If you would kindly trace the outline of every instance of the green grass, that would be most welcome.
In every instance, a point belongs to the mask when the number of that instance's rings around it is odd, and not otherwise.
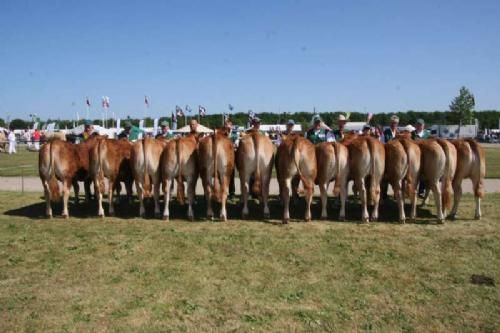
[[[18,154],[14,155],[9,155],[4,153],[0,153],[0,176],[21,176],[21,170],[20,166],[28,166],[23,168],[24,176],[38,176],[38,152],[30,152],[23,148],[19,148]],[[500,178],[500,146],[497,148],[485,148],[487,171],[486,178]],[[275,177],[275,171],[273,168],[273,177]]]
[[[249,221],[215,222],[174,220],[169,222],[128,217],[137,213],[137,203],[119,209],[124,217],[102,220],[89,217],[95,212],[95,207],[71,207],[70,212],[77,218],[43,220],[44,206],[39,194],[28,195],[0,192],[0,331],[59,332],[103,331],[120,332],[217,331],[254,331],[465,332],[496,332],[500,321],[500,288],[470,283],[471,274],[484,274],[500,282],[500,257],[499,194],[489,194],[483,204],[484,219],[473,221],[472,197],[465,196],[459,212],[463,220],[436,225],[429,209],[419,209],[419,223],[402,225],[386,222],[359,225],[353,222],[332,222],[294,223],[284,226],[275,224],[280,214],[278,202],[273,198],[271,223]],[[394,203],[383,208],[382,219],[393,221],[397,218]],[[172,217],[184,217],[185,208],[173,203]],[[351,204],[347,215],[359,219],[359,205]],[[292,216],[302,216],[302,202],[292,211]],[[229,214],[233,216],[239,213],[239,207],[232,203]],[[203,202],[199,203],[195,214],[203,215]],[[314,205],[314,215],[318,214],[319,207]],[[258,211],[252,202],[251,212]]]

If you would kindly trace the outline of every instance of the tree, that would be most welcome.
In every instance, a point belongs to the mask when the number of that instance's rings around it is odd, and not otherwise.
[[[475,105],[475,101],[474,96],[464,85],[460,90],[459,96],[455,97],[452,101],[450,105],[450,110],[455,116],[458,120],[459,124],[458,133],[458,137],[460,137],[460,128],[463,121],[467,123],[471,121],[473,116],[473,112]]]
[[[14,128],[17,129],[26,129],[28,125],[27,125],[26,121],[16,118],[18,119],[14,119],[10,122],[9,126]]]

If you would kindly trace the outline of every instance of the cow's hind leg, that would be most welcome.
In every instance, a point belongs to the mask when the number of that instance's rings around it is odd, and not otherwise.
[[[365,182],[363,178],[359,178],[354,181],[354,185],[355,185],[358,191],[361,200],[362,210],[362,223],[368,223],[369,221],[369,216],[367,206],[367,193],[365,186]]]
[[[317,185],[319,185],[321,202],[321,219],[327,219],[327,193],[326,184],[322,182]]]
[[[211,187],[209,183],[209,181],[207,181],[208,177],[203,177],[202,180],[207,208],[207,219],[213,220],[214,215],[212,205],[212,199],[211,201],[212,194]]]
[[[136,183],[136,189],[140,207],[139,208],[139,216],[142,218],[146,217],[145,216],[144,197],[144,191],[143,184],[139,181],[137,182]]]
[[[79,190],[80,188],[79,183],[76,179],[72,181],[72,183],[74,191],[74,199],[76,204],[79,204]],[[64,187],[64,184],[63,185]]]
[[[190,176],[191,177],[186,177],[187,188],[188,202],[188,212],[187,214],[189,219],[192,221],[194,220],[194,215],[193,206],[195,194],[196,178],[194,178]]]
[[[115,212],[114,211],[114,207],[113,194],[114,190],[113,190],[116,186],[117,181],[116,180],[115,178],[110,178],[108,181],[108,199],[109,209],[108,207],[109,216],[114,216]]]
[[[104,190],[101,186],[99,181],[95,181],[94,184],[94,192],[97,199],[98,213],[97,215],[100,217],[104,217],[105,215],[103,207],[103,194]]]
[[[456,218],[458,207],[462,194],[462,188],[461,184],[462,180],[457,177],[453,181],[454,200],[452,209],[449,215],[449,218],[453,220]]]
[[[435,201],[438,223],[444,223],[444,216],[442,206],[442,200],[441,189],[439,185],[438,181],[436,181],[429,184],[430,189],[432,190]]]
[[[51,194],[49,184],[47,180],[44,180],[43,183],[44,192],[46,204],[46,214],[47,218],[52,218],[53,214],[52,215],[51,200]]]
[[[223,221],[227,221],[227,216],[226,203],[228,195],[228,189],[230,180],[230,176],[224,176],[222,177],[221,188],[221,206],[220,219]]]
[[[292,179],[288,178],[280,182],[280,190],[282,198],[283,210],[283,218],[282,222],[283,224],[287,224],[288,223],[290,218],[289,209],[290,196],[291,186],[291,180]]]
[[[262,193],[263,209],[264,219],[269,219],[270,217],[270,212],[268,204],[269,194],[270,179],[268,175],[266,173],[262,173]]]
[[[169,207],[170,201],[171,187],[170,185],[173,181],[174,180],[167,177],[165,177],[163,181],[164,195],[164,201],[165,207],[164,205],[163,219],[167,221],[168,219],[169,221]]]
[[[401,185],[400,181],[393,181],[392,183],[391,181],[391,186],[393,189],[395,198],[398,206],[399,216],[399,222],[403,224],[405,223],[404,201],[404,196]]]
[[[303,182],[304,190],[304,194],[306,203],[305,216],[305,220],[306,222],[310,222],[312,218],[311,217],[311,206],[313,194],[314,187],[314,183],[309,181],[307,182]]]
[[[69,214],[68,205],[69,198],[71,186],[72,183],[70,179],[65,179],[63,182],[63,208],[62,217],[65,218],[69,218]]]
[[[243,202],[242,218],[244,219],[248,218],[249,212],[248,205],[248,201],[249,177],[244,175],[246,174],[245,173],[241,173],[243,174],[240,174],[240,180],[241,194]]]
[[[157,170],[154,174],[152,178],[153,183],[154,209],[154,213],[156,218],[160,218],[161,217],[161,213],[159,201],[160,193],[160,179],[159,170]]]

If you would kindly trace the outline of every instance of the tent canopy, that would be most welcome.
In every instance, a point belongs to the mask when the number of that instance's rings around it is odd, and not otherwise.
[[[200,133],[213,133],[213,130],[207,127],[200,124],[198,124],[197,132]],[[172,132],[177,133],[189,133],[191,130],[188,124],[185,126],[180,128]]]

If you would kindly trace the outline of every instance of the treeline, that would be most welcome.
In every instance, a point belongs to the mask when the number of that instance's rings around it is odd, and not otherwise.
[[[388,125],[390,121],[390,117],[394,114],[399,116],[401,125],[414,124],[419,117],[425,120],[427,127],[435,124],[458,124],[460,119],[458,115],[449,111],[433,111],[433,112],[409,110],[405,112],[387,113],[378,113],[374,115],[371,121],[372,124]],[[301,124],[304,127],[308,127],[313,115],[311,112],[280,113],[263,112],[256,114],[264,124],[285,124],[288,119],[293,119],[297,124]],[[483,111],[475,111],[472,118],[478,118],[480,129],[491,128],[499,128],[500,111],[496,110],[485,110]],[[220,127],[222,124],[222,114],[209,114],[201,119],[201,123],[206,126],[211,128]],[[337,117],[341,114],[346,115],[346,112],[337,111],[339,112],[324,112],[320,113],[322,120],[329,125],[335,125]],[[234,113],[229,115],[235,125],[243,126],[247,126],[248,120],[248,113]],[[17,129],[32,128],[33,122],[20,119],[13,119],[9,124]],[[59,129],[69,128],[73,127],[74,121],[70,120],[48,120],[39,124],[56,122]],[[351,121],[366,121],[368,114],[357,112],[351,112],[349,117]],[[153,119],[145,118],[145,127],[153,127]],[[177,118],[178,127],[183,127],[185,122],[184,118]],[[130,118],[126,120],[130,120],[136,127],[139,123],[139,119]],[[5,119],[0,118],[0,127],[6,127]],[[159,122],[166,120],[171,124],[171,117],[162,117]],[[114,119],[108,119],[108,127],[114,126]],[[97,119],[92,122],[97,125],[101,125],[102,121]]]

